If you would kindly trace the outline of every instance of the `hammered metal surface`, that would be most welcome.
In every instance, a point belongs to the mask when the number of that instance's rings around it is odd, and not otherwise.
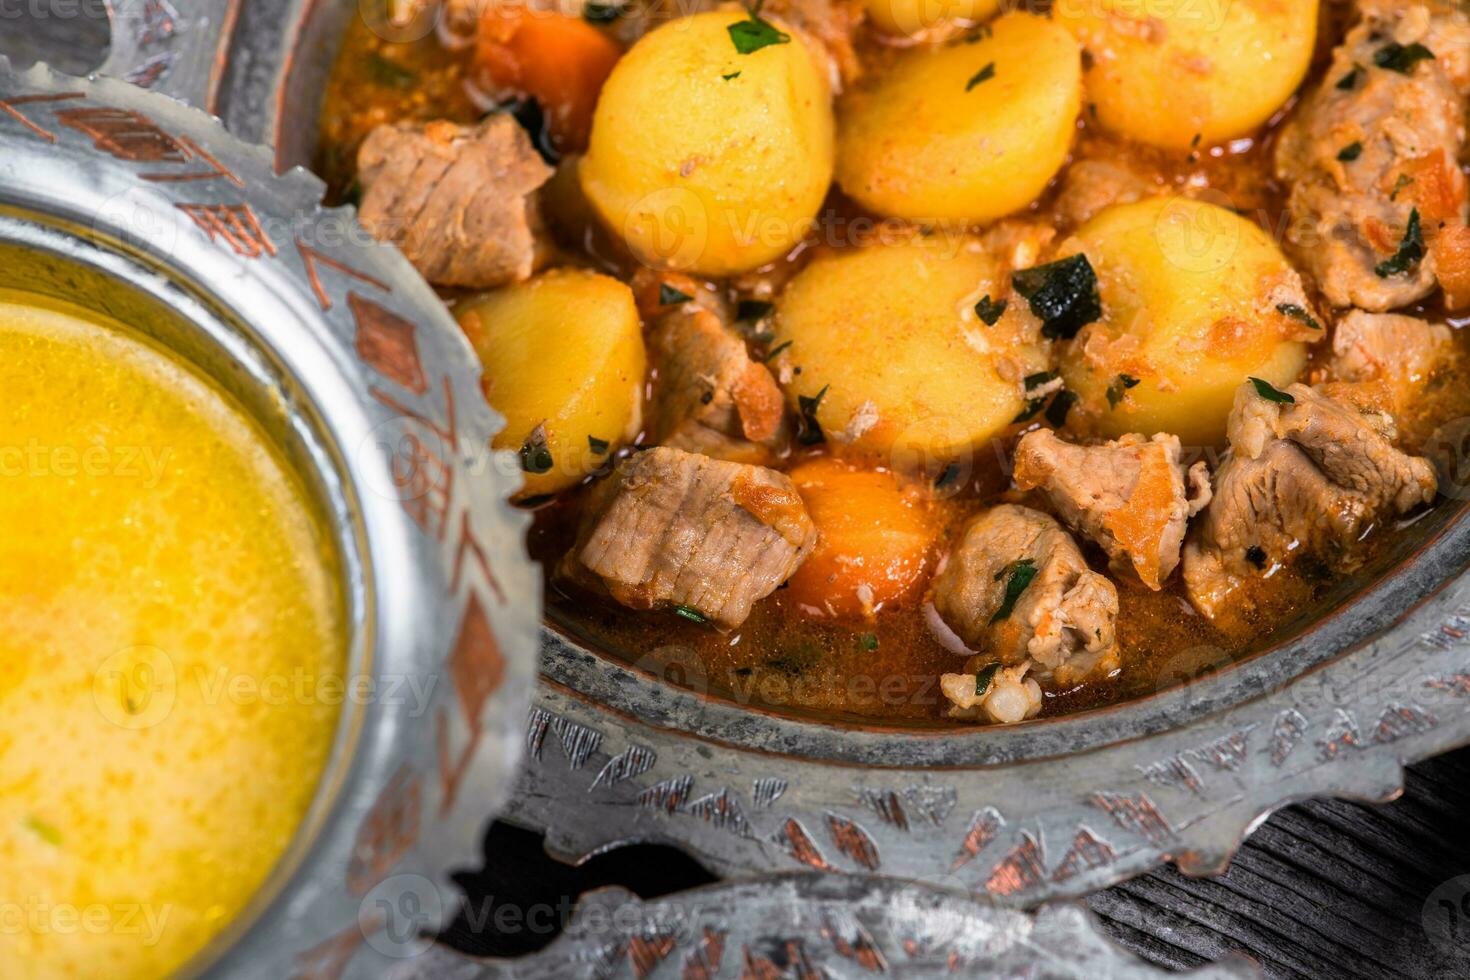
[[[303,171],[276,176],[266,152],[245,147],[199,111],[118,81],[67,78],[40,67],[16,75],[0,62],[0,241],[163,304],[197,327],[197,345],[226,359],[232,385],[258,388],[319,450],[321,473],[351,573],[347,586],[353,620],[350,680],[363,695],[347,702],[329,770],[297,841],[253,904],[190,968],[228,977],[374,977],[415,938],[390,932],[391,911],[447,886],[449,870],[476,862],[483,825],[503,801],[521,757],[523,717],[533,679],[540,587],[523,547],[526,518],[505,502],[520,482],[516,466],[486,448],[502,422],[482,402],[477,361],[442,305],[396,250],[374,244],[347,212],[320,209],[321,183]],[[422,924],[434,928],[453,910],[419,903]]]

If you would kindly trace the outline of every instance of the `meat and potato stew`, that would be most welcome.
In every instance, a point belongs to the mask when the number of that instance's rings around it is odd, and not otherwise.
[[[1146,694],[1270,645],[1388,566],[1432,507],[1464,497],[1449,487],[1470,409],[1470,246],[1466,185],[1470,18],[1450,0],[1167,4],[1062,0],[1014,10],[990,0],[769,0],[752,8],[698,0],[446,0],[428,37],[390,43],[359,22],[350,32],[327,92],[317,165],[374,235],[395,243],[443,295],[485,366],[484,394],[509,423],[494,445],[518,458],[554,625],[578,639],[729,698],[829,719],[1004,725]]]

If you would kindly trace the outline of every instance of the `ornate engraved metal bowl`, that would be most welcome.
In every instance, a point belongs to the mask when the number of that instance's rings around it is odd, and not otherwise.
[[[541,588],[522,545],[526,519],[505,501],[520,482],[512,466],[498,467],[484,448],[501,423],[482,402],[476,359],[435,297],[396,251],[373,244],[349,214],[320,209],[321,183],[303,171],[277,176],[266,153],[246,147],[201,112],[115,80],[75,80],[40,67],[15,75],[0,58],[0,285],[58,297],[128,322],[214,378],[249,411],[300,472],[328,518],[343,561],[351,643],[341,718],[328,768],[297,838],[248,909],[184,971],[234,976],[378,976],[386,964],[424,945],[393,916],[413,905],[416,925],[431,927],[454,908],[438,899],[450,869],[478,863],[484,823],[506,797],[523,753],[523,721],[532,687]]]
[[[1462,574],[1470,554],[1463,461],[1466,426],[1444,432],[1445,496],[1385,561],[1374,580],[1344,583],[1328,601],[1329,612],[1247,659],[1125,705],[1005,728],[922,730],[831,724],[761,711],[665,681],[646,650],[615,658],[576,640],[571,630],[548,623],[542,634],[542,678],[524,731],[529,767],[508,812],[512,819],[546,831],[550,850],[574,861],[629,840],[673,842],[726,876],[805,869],[893,876],[983,893],[994,903],[1020,907],[1090,892],[1171,860],[1193,875],[1220,871],[1251,827],[1283,804],[1317,795],[1386,800],[1401,791],[1403,764],[1470,742],[1470,582]],[[359,7],[334,0],[290,0],[280,9],[199,15],[199,23],[179,23],[177,36],[197,31],[154,84],[211,106],[238,134],[273,144],[279,166],[308,161],[320,95],[343,29]],[[161,42],[116,58],[165,57],[174,48]],[[186,53],[190,44],[219,53],[208,67]],[[423,34],[433,22],[420,20],[400,30]]]

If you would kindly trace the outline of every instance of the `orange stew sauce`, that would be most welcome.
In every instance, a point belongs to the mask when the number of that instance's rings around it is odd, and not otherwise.
[[[548,617],[556,629],[668,678],[721,697],[786,713],[839,720],[928,725],[948,724],[937,675],[963,670],[964,659],[938,639],[921,586],[869,616],[831,616],[803,601],[799,582],[763,599],[740,629],[727,633],[665,613],[642,613],[566,595],[550,574],[574,540],[583,492],[573,491],[537,505],[530,547],[548,574]],[[1250,614],[1212,624],[1193,611],[1177,572],[1159,593],[1119,580],[1118,636],[1124,666],[1111,677],[1066,690],[1046,690],[1042,715],[1053,716],[1124,701],[1171,687],[1269,646],[1311,618],[1328,590],[1339,591],[1342,577],[1308,558],[1256,583]],[[326,94],[317,166],[339,198],[351,199],[355,151],[372,127],[399,119],[475,121],[489,108],[466,93],[474,88],[474,46],[451,51],[433,34],[413,44],[385,42],[356,20]],[[1155,176],[1161,186],[1232,207],[1281,240],[1285,226],[1284,193],[1270,172],[1273,130],[1290,105],[1256,136],[1179,155],[1145,148],[1099,133],[1084,108],[1072,159],[1110,159]],[[1013,489],[1006,461],[1023,426],[1007,439],[977,453],[957,471],[905,478],[935,533],[919,577],[926,580],[963,519],[989,505],[1008,500],[1050,512],[1043,496]],[[1470,350],[1463,330],[1456,330],[1452,363],[1429,381],[1419,405],[1398,419],[1405,446],[1416,451],[1440,423],[1470,414]],[[818,251],[858,239],[855,228],[882,227],[834,190],[824,210],[817,239],[796,248],[785,261],[729,284],[743,295],[769,296]],[[588,220],[555,200],[564,172],[547,187],[549,216],[566,264],[589,265],[630,280],[635,266]],[[1379,527],[1366,536],[1359,579],[1365,584],[1388,563],[1400,531]],[[867,70],[880,71],[896,49],[872,38],[861,38],[857,50]],[[1318,66],[1304,85],[1312,86],[1341,30],[1326,23],[1320,33]],[[1054,187],[1020,217],[1053,217]],[[827,452],[797,449],[781,468],[788,472]],[[1089,542],[1079,539],[1094,568],[1106,568],[1106,558]],[[1309,380],[1329,344],[1318,343],[1304,380]],[[1417,312],[1443,321],[1444,311],[1430,307]]]

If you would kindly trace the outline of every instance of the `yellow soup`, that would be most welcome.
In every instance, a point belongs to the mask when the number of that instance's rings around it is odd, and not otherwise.
[[[238,914],[284,851],[307,810],[327,759],[342,697],[346,642],[337,560],[303,486],[251,421],[221,391],[144,340],[34,298],[0,292],[0,972],[6,977],[153,977],[176,969]]]

